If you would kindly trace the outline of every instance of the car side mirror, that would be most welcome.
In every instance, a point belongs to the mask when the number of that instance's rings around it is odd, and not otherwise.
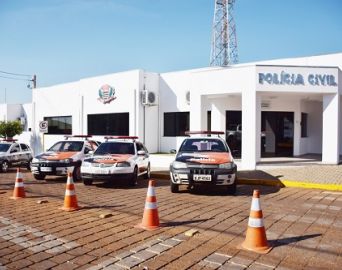
[[[136,153],[140,156],[142,156],[146,154],[147,153],[143,150],[140,150]]]
[[[171,149],[170,152],[172,154],[176,154],[176,150],[175,149]]]
[[[92,150],[88,151],[87,155],[93,155],[94,153],[94,151],[90,151]]]

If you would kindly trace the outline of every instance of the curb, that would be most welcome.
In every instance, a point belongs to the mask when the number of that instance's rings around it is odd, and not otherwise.
[[[237,183],[241,185],[254,185],[273,186],[281,188],[288,187],[302,188],[311,189],[317,189],[333,191],[342,191],[342,185],[336,184],[324,184],[308,182],[303,182],[288,180],[274,180],[258,179],[238,178],[238,182]],[[156,178],[160,179],[169,180],[170,177],[169,174],[163,173],[151,173],[151,178]]]

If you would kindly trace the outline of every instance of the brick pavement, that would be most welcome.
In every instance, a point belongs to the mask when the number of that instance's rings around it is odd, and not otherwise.
[[[185,190],[178,194],[170,193],[167,181],[157,181],[156,191],[157,195],[159,215],[164,226],[154,231],[145,231],[133,227],[141,221],[146,193],[147,182],[140,179],[138,187],[130,188],[120,185],[95,185],[88,187],[76,182],[76,193],[82,210],[68,213],[57,209],[63,205],[65,179],[41,181],[36,181],[27,173],[23,173],[27,198],[15,201],[9,199],[14,187],[15,172],[0,174],[0,269],[130,269],[144,269],[207,269],[314,269],[339,269],[342,264],[342,193],[318,190],[288,188],[284,189],[268,186],[260,186],[261,194],[261,202],[268,239],[274,247],[269,254],[261,255],[236,248],[243,241],[247,226],[252,191],[256,186],[238,186],[237,196],[226,196],[219,192],[198,190],[190,192]],[[194,227],[200,232],[192,237],[185,237],[184,232]],[[52,252],[46,252],[55,247],[60,247],[69,243],[74,245]],[[99,218],[100,214],[109,212],[113,215],[107,218]],[[37,200],[48,199],[46,204],[37,204]],[[31,249],[35,246],[41,246],[48,249],[39,250]],[[12,239],[6,239],[5,235],[10,235]],[[183,238],[176,240],[178,236]]]

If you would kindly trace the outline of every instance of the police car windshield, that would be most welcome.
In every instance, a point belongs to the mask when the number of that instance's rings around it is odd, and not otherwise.
[[[9,150],[10,144],[6,144],[2,143],[1,145],[0,143],[0,152],[7,152],[8,148]]]
[[[196,139],[186,139],[182,144],[179,151],[182,152],[229,152],[228,148],[226,146],[221,140],[217,139],[198,138]]]
[[[59,152],[78,152],[82,150],[84,142],[76,141],[61,141],[63,142],[58,142],[51,147],[48,151]]]
[[[98,147],[94,153],[94,155],[98,155],[117,154],[129,154],[133,155],[135,154],[134,145],[133,143],[115,142],[106,142],[104,143],[103,143]]]

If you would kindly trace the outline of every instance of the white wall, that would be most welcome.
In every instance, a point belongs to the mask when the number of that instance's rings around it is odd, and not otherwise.
[[[165,73],[160,75],[160,79],[159,86],[160,90],[159,95],[160,107],[159,105],[160,116],[159,123],[160,145],[160,152],[168,152],[172,149],[178,149],[184,137],[164,137],[164,112],[181,112],[190,111],[190,107],[186,100],[186,91],[190,91],[190,83],[191,77],[188,71],[180,72]]]

